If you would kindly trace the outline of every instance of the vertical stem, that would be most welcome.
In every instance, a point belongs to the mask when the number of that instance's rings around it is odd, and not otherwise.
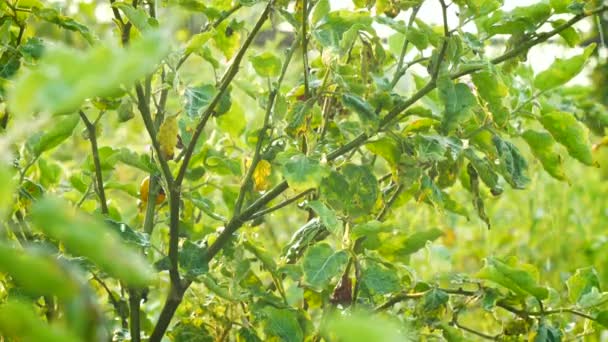
[[[96,181],[96,191],[99,197],[100,202],[101,206],[101,210],[102,214],[107,215],[109,211],[108,210],[107,203],[103,181],[103,178],[100,160],[99,157],[97,141],[96,132],[96,123],[92,123],[87,117],[83,110],[79,111],[80,116],[84,123],[86,127],[91,145],[93,162],[94,162]]]
[[[302,23],[301,21],[302,29],[302,49],[304,80],[304,91],[305,99],[308,99],[310,96],[309,82],[308,75],[309,71],[308,60],[307,48],[308,42],[307,34],[308,2],[307,0],[302,0]]]
[[[130,325],[130,333],[132,342],[141,342],[140,330],[141,332],[140,321],[140,303],[141,299],[138,290],[134,289],[129,289],[129,303],[130,319],[129,317]]]

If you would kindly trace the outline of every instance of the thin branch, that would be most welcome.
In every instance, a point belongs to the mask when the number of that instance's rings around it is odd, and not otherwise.
[[[167,161],[161,152],[160,143],[157,138],[157,133],[154,122],[153,123],[149,106],[145,103],[145,93],[141,84],[137,83],[135,87],[137,96],[137,106],[144,122],[145,127],[147,131],[157,158],[161,167],[161,171],[170,189],[173,186],[174,180]]]
[[[211,100],[202,116],[184,153],[183,160],[176,179],[176,185],[181,185],[188,167],[191,158],[199,138],[210,116],[214,113],[215,107],[238,72],[240,63],[249,47],[265,22],[268,18],[274,2],[270,1],[240,49],[235,56],[232,63],[228,68],[222,78],[216,94],[212,100]]]
[[[271,115],[272,115],[277,94],[280,90],[281,85],[297,45],[299,43],[295,40],[293,45],[287,52],[285,62],[283,63],[282,70],[276,83],[274,89],[270,89],[268,100],[266,106],[267,106],[263,125],[259,132],[253,158],[250,166],[242,183],[235,206],[234,215],[239,215],[240,211],[241,211],[245,195],[248,191],[251,185],[253,175],[257,166],[261,159],[261,153],[263,144],[266,137],[266,132],[271,129],[270,122]]]
[[[397,66],[392,80],[390,84],[390,89],[393,89],[397,83],[405,73],[406,69],[409,67],[409,63],[404,69],[404,61],[410,41],[406,37],[403,44]],[[411,14],[407,25],[406,32],[410,30],[412,26],[421,7],[422,6],[415,6],[412,10],[412,14]]]
[[[485,339],[494,341],[498,340],[498,339],[500,335],[494,336],[483,333],[462,325],[456,320],[458,319],[453,319],[452,323],[458,328]]]
[[[92,123],[88,118],[84,112],[81,109],[79,112],[80,116],[86,127],[88,134],[89,139],[91,144],[92,156],[95,169],[96,183],[96,191],[98,195],[100,202],[101,207],[101,211],[103,215],[107,215],[109,212],[105,192],[101,165],[99,157],[98,147],[96,133],[96,123]]]
[[[315,191],[315,190],[316,189],[313,188],[306,190],[290,198],[285,200],[278,204],[272,207],[261,210],[252,215],[248,220],[254,220],[258,218],[280,209],[298,200]]]
[[[401,184],[399,184],[394,192],[388,201],[383,207],[380,213],[378,214],[376,219],[379,221],[383,221],[386,216],[388,213],[391,207],[400,195],[404,189],[404,186]]]
[[[308,0],[302,0],[302,18],[301,25],[302,37],[301,41],[302,47],[302,52],[304,80],[304,94],[306,100],[310,97],[309,74],[308,55],[308,39],[307,35],[308,9]]]

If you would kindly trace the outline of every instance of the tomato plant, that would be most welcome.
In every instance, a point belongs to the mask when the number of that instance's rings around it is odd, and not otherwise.
[[[600,256],[605,237],[596,235],[605,217],[600,199],[608,192],[596,175],[608,114],[597,88],[573,83],[605,46],[583,42],[579,23],[605,17],[608,7],[598,1],[554,0],[510,8],[500,0],[355,0],[351,3],[325,0],[196,0],[77,2],[56,3],[37,0],[7,0],[0,3],[1,81],[0,85],[2,166],[0,170],[0,207],[2,235],[0,246],[0,333],[10,340],[41,341],[225,341],[299,341],[512,340],[557,341],[562,339],[599,338],[608,324],[608,292],[601,292],[607,258]],[[568,52],[559,58],[541,51],[552,43]],[[535,71],[527,57],[550,59],[544,69]],[[436,13],[435,24],[421,17],[424,10]],[[570,185],[573,199],[563,198],[563,189]],[[542,210],[549,210],[554,220],[545,222]],[[471,226],[485,228],[472,238]],[[563,239],[553,230],[564,224]],[[584,248],[586,259],[572,256]],[[525,232],[531,241],[517,241]]]

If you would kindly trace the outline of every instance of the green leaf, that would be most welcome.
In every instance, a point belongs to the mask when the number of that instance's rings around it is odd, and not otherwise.
[[[118,222],[110,219],[106,219],[105,221],[124,241],[137,247],[149,247],[150,245],[149,238],[147,234],[137,231],[130,227],[126,224],[122,222]]]
[[[532,265],[522,264],[517,264],[517,261],[514,257],[506,261],[490,257],[485,260],[485,265],[477,274],[478,278],[486,279],[503,286],[520,296],[531,295],[540,300],[546,299],[549,294],[547,289],[537,284],[538,271]]]
[[[277,270],[277,265],[273,258],[272,254],[262,247],[255,244],[249,241],[243,241],[243,247],[250,252],[255,255],[271,273],[276,274]]]
[[[2,162],[0,162],[0,216],[6,215],[9,210],[11,210],[14,203],[14,193],[17,187],[16,182],[13,178],[15,172]]]
[[[98,45],[84,52],[66,47],[49,49],[38,63],[37,67],[21,74],[16,80],[8,96],[8,101],[12,111],[16,114],[25,116],[40,111],[44,111],[52,113],[67,113],[77,110],[85,99],[89,98],[109,96],[118,90],[120,86],[131,87],[135,81],[155,70],[156,66],[169,52],[170,45],[157,43],[166,39],[164,32],[153,31],[147,33],[124,49],[105,45]]]
[[[342,226],[339,221],[334,211],[326,206],[323,202],[315,200],[308,203],[308,205],[319,217],[322,223],[330,232],[336,236],[340,236],[342,230]]]
[[[266,77],[276,77],[280,75],[281,69],[281,60],[276,56],[270,52],[267,51],[249,58],[256,72],[259,76]]]
[[[363,248],[374,250],[380,248],[382,245],[382,239],[383,235],[392,235],[391,233],[393,230],[393,226],[375,220],[371,220],[354,226],[351,231],[351,238],[354,240],[360,239]]]
[[[468,119],[471,113],[470,109],[477,104],[476,99],[467,85],[462,83],[456,83],[455,85],[449,77],[440,77],[438,81],[438,88],[441,101],[444,103],[445,112],[442,121],[442,132],[446,134],[456,128],[461,123]]]
[[[333,11],[328,13],[317,23],[316,27],[312,32],[315,39],[322,47],[331,47],[342,50],[344,52],[347,50],[342,48],[343,46],[345,33],[353,28],[355,33],[359,30],[366,31],[374,31],[371,27],[373,20],[368,13],[362,11],[358,12],[343,10],[338,11]]]
[[[400,290],[400,280],[395,269],[386,267],[380,263],[372,260],[366,260],[365,265],[362,270],[361,281],[366,288],[374,295],[382,295],[391,293]]]
[[[522,135],[523,139],[527,142],[534,155],[542,164],[544,169],[553,177],[559,180],[567,180],[563,165],[563,158],[555,149],[555,141],[549,133],[530,130],[526,130]]]
[[[422,306],[423,310],[427,311],[427,312],[436,310],[446,305],[449,300],[449,295],[445,292],[439,289],[434,288],[427,292],[426,292],[423,298],[423,302]]]
[[[329,0],[321,0],[316,3],[316,4],[312,11],[311,22],[313,26],[316,24],[327,15],[330,11],[330,4]]]
[[[135,8],[127,3],[121,2],[116,2],[111,5],[115,8],[120,9],[137,30],[143,33],[151,30],[154,26],[158,26],[154,18],[149,17],[143,8]]]
[[[358,115],[366,130],[375,130],[377,127],[379,122],[378,117],[375,112],[371,105],[362,98],[354,94],[347,93],[342,95],[342,100],[345,106],[355,111]]]
[[[52,342],[77,342],[82,340],[66,329],[63,326],[58,324],[50,325],[41,319],[38,313],[33,309],[32,305],[17,301],[12,300],[0,306],[0,334],[5,337],[20,341],[29,342],[45,341]]]
[[[410,27],[406,34],[406,38],[419,50],[422,51],[427,48],[429,44],[429,40],[427,35],[422,31],[418,29],[415,27]]]
[[[300,342],[304,341],[304,332],[303,332],[295,312],[289,309],[283,309],[267,306],[262,311],[264,318],[264,329],[267,334],[271,336],[278,337],[280,341],[291,342]]]
[[[600,324],[605,328],[608,328],[608,310],[606,311],[602,311],[597,314],[595,318],[596,322]]]
[[[310,188],[314,188],[318,187],[322,179],[327,173],[327,169],[316,160],[310,158],[303,155],[296,155],[284,163],[282,169],[283,176],[284,176],[290,187],[296,191],[303,191]]]
[[[396,140],[388,136],[385,136],[369,142],[365,145],[368,150],[373,153],[381,157],[386,160],[391,167],[396,167],[400,159],[401,153],[399,144]]]
[[[152,269],[139,253],[129,249],[113,231],[105,224],[91,217],[78,212],[56,199],[48,198],[37,202],[32,209],[31,218],[34,224],[47,235],[62,242],[67,251],[77,256],[84,256],[108,274],[133,286],[146,286],[152,279]]]
[[[70,116],[53,124],[53,126],[45,132],[37,132],[28,138],[27,145],[28,149],[35,155],[38,156],[45,152],[54,148],[70,137],[80,120],[79,115],[70,115]]]
[[[36,60],[40,59],[44,52],[45,48],[43,42],[40,38],[36,37],[29,37],[25,43],[19,46],[19,51],[25,56],[31,59]]]
[[[575,47],[580,42],[581,38],[577,30],[573,27],[568,27],[560,32],[559,34],[565,41],[569,47]],[[559,19],[551,22],[552,27],[555,28],[560,27],[568,22],[564,19]]]
[[[509,93],[509,89],[500,76],[495,70],[486,70],[472,74],[472,79],[479,95],[486,103],[493,116],[495,122],[500,126],[504,126],[508,121],[510,115],[510,111],[507,106]]]
[[[318,217],[317,217],[310,220],[296,231],[284,249],[284,257],[288,262],[292,263],[304,253],[310,245],[317,241],[321,240],[326,237],[329,233]]]
[[[236,52],[240,46],[240,40],[241,34],[236,30],[232,26],[232,22],[225,20],[217,26],[213,39],[214,44],[223,54],[226,59],[231,59]]]
[[[540,117],[540,121],[546,130],[548,130],[558,143],[566,147],[570,155],[584,164],[589,166],[593,165],[593,159],[588,136],[588,129],[571,114],[563,112],[551,112]]]
[[[227,133],[234,139],[238,139],[245,130],[247,126],[247,120],[244,111],[242,107],[238,102],[234,102],[227,113],[216,118],[218,126],[222,131]]]
[[[185,107],[186,113],[191,117],[198,117],[208,106],[216,95],[216,87],[210,84],[201,84],[196,86],[187,87],[185,91],[185,96],[186,100]],[[228,90],[223,93],[214,109],[216,114],[220,115],[224,114],[230,110],[232,104],[230,94]]]
[[[206,248],[200,246],[187,239],[183,244],[179,254],[179,266],[186,271],[185,277],[192,280],[196,279],[199,276],[207,273],[209,269],[206,257]]]
[[[473,204],[477,212],[479,218],[481,218],[486,224],[489,230],[491,228],[491,224],[490,220],[485,211],[485,205],[482,197],[480,191],[478,175],[478,172],[472,163],[467,164],[467,173],[469,177],[469,186],[470,190],[473,195]]]
[[[220,215],[215,212],[215,207],[214,203],[210,200],[202,196],[196,192],[191,194],[190,199],[195,206],[212,219],[223,222],[227,222],[226,218]]]
[[[507,182],[515,189],[524,189],[530,179],[526,175],[527,168],[528,166],[526,161],[521,154],[517,147],[508,141],[502,139],[496,135],[491,139],[492,140],[497,150],[499,159],[500,160],[499,169]]]
[[[195,324],[194,321],[182,321],[175,325],[175,327],[171,330],[170,335],[172,341],[179,342],[214,342],[214,338],[203,324]]]
[[[322,326],[322,333],[326,340],[331,341],[366,342],[374,341],[393,342],[401,342],[411,340],[401,333],[402,326],[388,319],[384,316],[374,315],[370,313],[362,312],[347,312],[343,313],[335,313],[328,318],[326,322]]]
[[[600,283],[598,275],[595,268],[591,267],[580,268],[576,270],[575,274],[570,277],[566,282],[568,290],[568,296],[572,302],[579,302],[582,297],[587,294],[591,292],[593,288],[596,288],[599,292],[600,288]]]
[[[433,228],[428,230],[416,232],[408,236],[403,242],[397,251],[398,254],[403,256],[412,254],[425,247],[427,242],[435,240],[443,235],[442,231],[436,228]]]
[[[534,86],[541,90],[548,90],[557,87],[566,83],[582,71],[587,60],[596,48],[596,44],[594,43],[587,46],[582,54],[566,59],[557,58],[548,69],[545,70],[538,74],[534,80]]]
[[[69,299],[79,294],[79,285],[69,273],[58,264],[56,258],[41,251],[29,249],[23,250],[19,250],[2,243],[0,246],[0,271],[5,272],[10,275],[20,288],[22,288],[32,295],[41,295],[56,296],[62,299]]]
[[[339,276],[343,271],[348,261],[348,254],[344,251],[339,251],[335,252],[331,246],[326,243],[320,243],[308,249],[303,258],[302,262],[302,266],[304,273],[304,278],[307,284],[319,290],[324,289],[334,277]]]
[[[60,13],[57,9],[49,7],[40,8],[36,7],[32,7],[32,12],[33,14],[40,19],[59,26],[63,28],[71,31],[78,32],[89,44],[93,45],[95,41],[94,37],[91,33],[88,27],[80,23],[69,17],[60,14]]]
[[[149,155],[145,154],[139,154],[126,148],[122,148],[116,152],[118,153],[113,154],[112,158],[125,164],[131,166],[148,173],[159,173],[160,171],[156,165],[152,160]]]
[[[498,175],[494,171],[491,162],[486,158],[481,158],[470,148],[466,148],[464,152],[465,157],[469,160],[479,176],[481,178],[485,185],[489,187],[494,195],[498,195],[502,193],[503,189],[498,183]]]
[[[536,335],[533,342],[560,342],[562,335],[561,331],[557,328],[547,325],[543,322],[539,327]]]
[[[339,189],[340,188],[333,189],[345,205],[345,207],[350,216],[356,217],[368,214],[373,209],[379,195],[378,183],[370,167],[365,165],[346,164],[342,169],[342,173],[348,184],[348,192],[345,188]]]

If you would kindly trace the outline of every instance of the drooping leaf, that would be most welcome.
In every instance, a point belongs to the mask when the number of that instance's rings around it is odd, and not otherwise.
[[[531,130],[527,130],[521,135],[530,147],[534,155],[542,164],[544,169],[553,177],[559,180],[566,180],[567,178],[563,166],[563,158],[559,153],[555,151],[555,141],[549,133]]]
[[[534,86],[541,90],[548,90],[557,87],[566,83],[582,71],[587,60],[592,53],[596,49],[596,44],[592,44],[585,48],[582,54],[566,59],[561,59],[557,58],[549,68],[538,74],[534,80]]]
[[[585,165],[593,165],[593,159],[588,139],[588,129],[571,114],[563,112],[556,111],[541,116],[540,121],[544,127],[548,130],[556,141],[567,148],[570,155]]]
[[[502,139],[495,135],[492,139],[498,153],[499,161],[500,159],[499,169],[507,182],[515,189],[523,189],[529,181],[529,179],[526,174],[528,166],[526,161],[516,146],[510,142]]]
[[[438,81],[438,88],[441,101],[444,103],[445,112],[442,121],[442,131],[445,135],[456,127],[470,116],[470,110],[476,103],[476,99],[467,85],[462,83],[458,83],[454,84],[448,77],[440,77]]]
[[[360,97],[354,94],[348,93],[342,95],[342,100],[345,105],[353,110],[358,114],[359,118],[364,126],[366,130],[373,130],[377,128],[378,122],[378,117],[375,112],[373,108],[370,104]]]

